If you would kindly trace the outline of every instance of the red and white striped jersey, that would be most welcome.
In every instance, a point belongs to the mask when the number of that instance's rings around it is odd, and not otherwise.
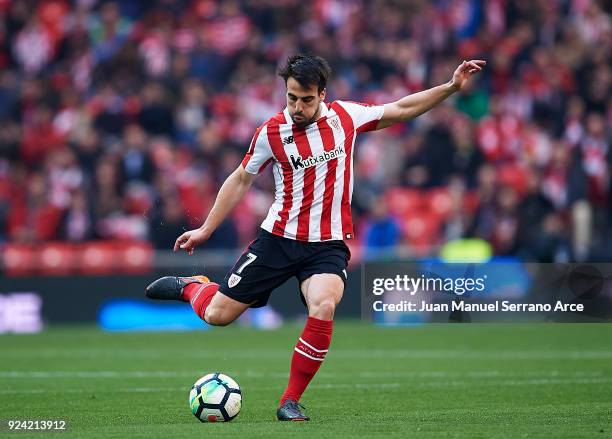
[[[330,104],[321,104],[320,119],[301,129],[293,124],[287,108],[273,117],[257,129],[242,165],[248,173],[257,174],[272,162],[276,188],[274,201],[261,227],[277,236],[309,242],[350,239],[354,236],[350,204],[353,186],[353,154],[356,134],[373,130],[383,115],[384,107],[343,101],[335,101]]]

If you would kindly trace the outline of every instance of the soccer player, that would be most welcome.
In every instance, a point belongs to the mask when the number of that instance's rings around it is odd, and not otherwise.
[[[183,233],[176,241],[173,251],[184,250],[191,255],[196,247],[206,241],[248,190],[254,179],[268,164],[272,164],[276,188],[274,201],[256,239],[251,243],[219,285],[204,276],[183,277],[169,276],[158,279],[146,288],[146,296],[153,299],[171,299],[189,302],[199,317],[211,325],[225,326],[234,321],[248,308],[264,306],[273,290],[293,276],[297,277],[300,285],[301,298],[308,310],[308,319],[294,349],[291,362],[289,382],[280,400],[277,415],[278,420],[309,421],[298,401],[326,357],[331,342],[334,312],[343,295],[350,252],[344,241],[354,237],[351,213],[351,200],[353,185],[353,152],[357,134],[385,128],[419,116],[462,88],[473,74],[481,71],[486,62],[481,60],[462,61],[449,82],[384,105],[370,105],[339,100],[325,104],[326,87],[331,71],[327,62],[320,57],[297,55],[290,57],[279,73],[286,83],[286,108],[271,118],[257,129],[242,163],[225,181],[207,218],[200,228]]]

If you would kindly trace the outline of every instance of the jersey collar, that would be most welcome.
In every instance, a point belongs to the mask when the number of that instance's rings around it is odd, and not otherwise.
[[[327,117],[329,110],[327,106],[324,102],[320,102],[320,116],[318,120],[317,121],[321,120]],[[287,107],[286,106],[283,112],[285,119],[287,123],[293,125],[293,122],[290,115]],[[316,120],[315,122],[312,123],[316,123]]]

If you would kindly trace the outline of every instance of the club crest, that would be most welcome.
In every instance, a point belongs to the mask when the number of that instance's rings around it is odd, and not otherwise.
[[[336,130],[336,131],[340,131],[340,129],[341,129],[339,120],[337,117],[333,117],[335,118],[328,119],[329,124],[333,127],[332,128]]]
[[[231,274],[231,275],[228,281],[228,286],[229,288],[233,288],[235,286],[241,281],[242,277],[236,274]]]

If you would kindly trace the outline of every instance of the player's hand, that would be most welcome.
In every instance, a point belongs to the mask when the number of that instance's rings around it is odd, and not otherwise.
[[[179,236],[176,241],[174,245],[173,251],[176,251],[180,249],[184,250],[190,255],[192,255],[194,250],[197,245],[201,244],[206,241],[208,237],[204,231],[200,229],[195,229],[186,232]]]
[[[458,67],[453,74],[453,76],[450,82],[452,87],[458,91],[462,89],[467,82],[471,76],[481,71],[484,66],[486,65],[486,61],[482,60],[474,60],[466,61],[464,60]]]

